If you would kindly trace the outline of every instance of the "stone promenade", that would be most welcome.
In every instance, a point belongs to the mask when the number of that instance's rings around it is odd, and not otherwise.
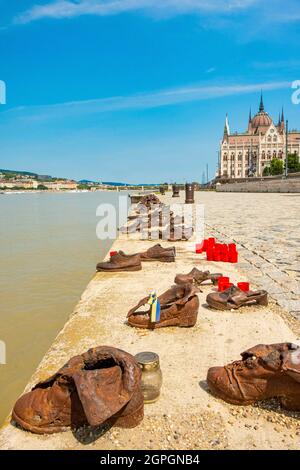
[[[239,268],[246,273],[248,278],[261,288],[266,289],[280,305],[300,320],[300,195],[292,194],[226,193],[204,192],[196,193],[196,202],[205,204],[205,218],[206,228],[209,233],[214,233],[218,239],[226,241],[234,241],[239,245],[238,250],[246,262],[239,263]]]
[[[206,382],[206,375],[209,367],[226,364],[239,358],[240,353],[257,344],[263,343],[292,342],[300,344],[299,296],[299,203],[298,196],[275,194],[244,194],[201,192],[196,194],[196,202],[206,204],[206,237],[214,235],[220,240],[237,242],[240,253],[240,264],[207,262],[204,255],[195,254],[195,240],[176,243],[176,263],[144,263],[142,272],[97,273],[87,287],[80,301],[27,385],[27,390],[56,371],[72,356],[83,352],[92,347],[105,344],[121,348],[133,354],[143,351],[156,351],[160,356],[163,379],[162,395],[156,403],[145,406],[145,418],[138,427],[130,430],[104,427],[75,429],[59,434],[39,436],[21,430],[7,419],[0,433],[0,449],[119,449],[300,449],[300,413],[284,411],[275,399],[243,407],[228,404],[210,394]],[[208,308],[205,296],[214,289],[211,285],[204,285],[199,296],[200,305],[197,323],[194,328],[164,328],[152,331],[131,328],[126,323],[126,313],[138,300],[154,290],[160,294],[173,285],[175,274],[188,272],[194,267],[230,276],[232,282],[250,280],[252,287],[265,287],[271,294],[269,306],[250,306],[232,311],[216,311]],[[154,241],[142,241],[119,236],[112,249],[133,253],[143,251],[153,245]],[[167,203],[173,202],[169,194],[162,199]],[[178,201],[183,201],[183,193]]]

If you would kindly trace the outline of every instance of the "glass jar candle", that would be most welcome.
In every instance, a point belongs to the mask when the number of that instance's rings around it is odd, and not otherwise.
[[[142,371],[142,389],[144,397],[144,403],[153,403],[157,401],[159,397],[162,384],[162,373],[160,367],[159,357],[156,353],[150,352],[141,352],[136,355],[135,358],[139,365]]]

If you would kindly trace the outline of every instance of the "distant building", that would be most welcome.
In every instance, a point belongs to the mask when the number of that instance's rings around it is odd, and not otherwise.
[[[50,181],[38,181],[34,179],[30,179],[27,177],[23,177],[21,178],[16,178],[6,179],[0,178],[0,188],[11,189],[15,188],[30,189],[38,189],[39,185],[43,186],[50,190],[56,191],[63,190],[73,190],[77,189],[78,183],[72,180],[59,180],[48,182]]]
[[[26,178],[22,179],[10,179],[8,180],[4,179],[0,179],[0,188],[12,189],[18,187],[18,188],[29,189],[37,189],[39,183],[35,180],[25,179]]]
[[[274,124],[273,120],[265,110],[262,95],[261,97],[259,111],[253,118],[250,111],[247,131],[243,133],[231,133],[227,115],[226,117],[223,136],[220,147],[219,176],[231,178],[245,178],[255,176],[259,177],[263,175],[264,168],[268,167],[273,158],[285,160],[286,156],[286,133],[284,113],[283,110],[279,115],[278,123]],[[300,131],[293,130],[288,133],[288,153],[300,155]]]
[[[58,190],[72,190],[77,189],[78,184],[77,183],[77,182],[70,180],[56,180],[58,181],[53,181],[49,182],[45,181],[46,182],[40,182],[40,184],[41,184],[49,189],[57,191]]]

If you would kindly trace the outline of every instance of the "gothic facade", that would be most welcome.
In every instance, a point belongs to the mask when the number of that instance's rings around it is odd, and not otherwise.
[[[262,95],[258,112],[253,118],[250,112],[247,131],[243,133],[231,133],[227,115],[226,118],[223,136],[220,148],[219,177],[237,178],[258,177],[262,176],[265,168],[270,165],[271,160],[274,158],[285,160],[286,156],[286,129],[283,109],[279,116],[277,125],[265,110]],[[299,159],[300,153],[300,131],[294,130],[288,131],[288,154],[297,154]]]

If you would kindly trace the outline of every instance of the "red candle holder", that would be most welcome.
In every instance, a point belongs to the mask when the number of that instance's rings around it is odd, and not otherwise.
[[[224,283],[222,286],[222,291],[224,291],[234,286],[234,284],[229,282],[230,283],[226,284]]]
[[[228,262],[229,258],[229,254],[227,245],[226,244],[222,244],[221,247],[221,261],[224,262]]]
[[[209,238],[208,237],[207,244],[207,248],[211,248],[214,247],[215,243],[215,238],[211,238],[213,237]]]
[[[199,243],[201,244],[196,244],[195,248],[195,252],[198,254],[201,254],[203,251],[203,243]]]
[[[237,285],[239,289],[240,289],[245,292],[249,292],[250,288],[250,286],[249,282],[239,282]]]
[[[229,277],[225,277],[223,276],[218,279],[218,291],[223,291],[223,287],[224,285],[228,285],[230,283],[230,279]]]
[[[213,260],[217,262],[220,262],[221,260],[221,253],[219,249],[215,248],[213,251]]]
[[[221,261],[224,262],[228,262],[229,260],[229,256],[228,252],[222,252],[221,255]]]
[[[238,253],[233,251],[229,251],[229,262],[232,263],[237,263],[238,261]]]
[[[237,251],[236,244],[234,243],[230,243],[229,245],[228,243],[228,248],[230,252],[235,252]]]
[[[196,253],[198,254],[202,254],[200,253],[206,252],[207,248],[207,240],[204,240],[200,243],[196,244]]]

